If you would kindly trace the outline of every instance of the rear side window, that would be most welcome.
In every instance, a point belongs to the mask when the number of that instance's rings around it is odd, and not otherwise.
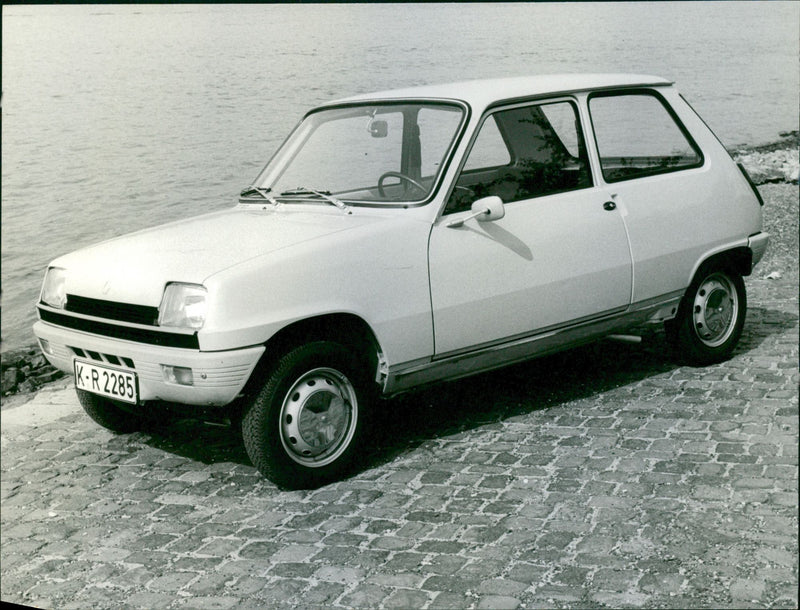
[[[589,107],[603,176],[608,183],[685,169],[702,165],[703,159],[699,149],[660,97],[652,92],[629,92],[620,94],[601,94],[590,97]]]

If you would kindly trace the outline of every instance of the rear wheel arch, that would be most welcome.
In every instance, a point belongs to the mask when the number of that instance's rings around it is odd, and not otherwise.
[[[724,269],[743,277],[750,276],[752,269],[752,264],[753,254],[749,247],[743,246],[739,246],[709,255],[702,259],[700,259],[693,269],[689,279],[690,282],[695,280],[700,274],[710,269]]]

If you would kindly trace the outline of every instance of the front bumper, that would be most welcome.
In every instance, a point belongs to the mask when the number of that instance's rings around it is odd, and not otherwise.
[[[265,349],[261,346],[218,352],[205,352],[152,345],[104,337],[63,328],[40,320],[33,327],[34,333],[39,340],[44,354],[50,363],[66,373],[73,374],[73,361],[77,357],[134,372],[138,376],[140,402],[160,400],[198,406],[220,406],[228,404],[239,395]],[[192,368],[193,385],[181,385],[165,381],[161,365]],[[48,348],[44,350],[43,339]]]

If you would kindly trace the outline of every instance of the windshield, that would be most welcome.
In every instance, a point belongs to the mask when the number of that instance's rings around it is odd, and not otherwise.
[[[321,196],[356,204],[388,204],[422,202],[432,193],[461,124],[465,110],[453,104],[419,103],[383,103],[333,108],[314,112],[305,118],[258,177],[253,186],[242,193],[242,197],[261,197],[257,191],[268,192],[270,197],[280,203],[302,200],[320,201]]]

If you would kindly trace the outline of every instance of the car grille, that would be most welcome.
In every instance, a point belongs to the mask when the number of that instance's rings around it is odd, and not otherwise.
[[[199,349],[198,333],[188,334],[161,331],[156,328],[151,328],[134,327],[77,317],[64,313],[52,311],[40,306],[39,313],[42,321],[58,326],[92,334],[135,342],[161,346],[188,349]]]
[[[117,356],[110,354],[101,353],[90,350],[85,350],[77,347],[69,346],[67,347],[77,356],[81,358],[89,358],[93,360],[118,366],[124,366],[131,369],[136,368],[133,360],[129,358],[121,356]]]
[[[124,322],[153,326],[157,325],[159,312],[157,307],[145,306],[108,301],[72,295],[67,295],[65,310],[74,313]]]

